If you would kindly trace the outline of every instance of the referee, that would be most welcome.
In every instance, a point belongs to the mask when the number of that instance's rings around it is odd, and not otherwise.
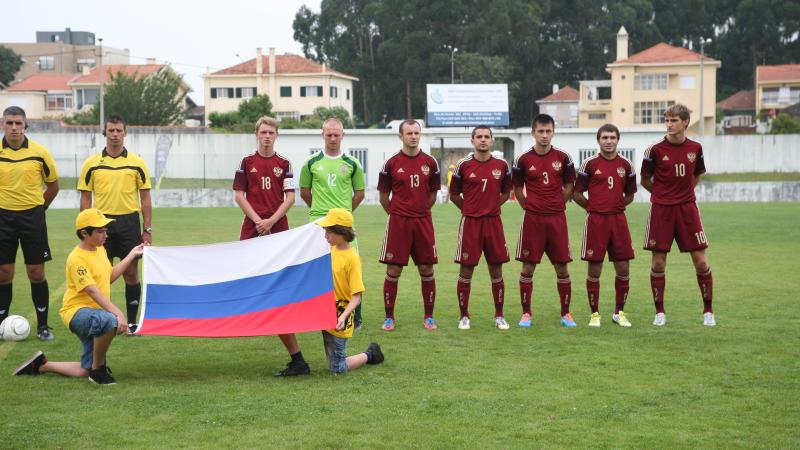
[[[44,263],[52,259],[48,242],[45,211],[59,192],[58,178],[55,163],[48,149],[24,136],[27,125],[25,110],[12,105],[3,111],[3,138],[0,147],[0,323],[8,316],[12,297],[12,282],[14,277],[16,254],[20,243],[22,248],[27,274],[30,281],[32,299],[36,309],[39,339],[51,342],[54,338],[47,321],[49,309],[49,288],[45,276]],[[42,184],[46,187],[43,193]]]
[[[108,226],[107,237],[104,245],[110,262],[115,256],[121,260],[135,247],[143,242],[149,246],[152,241],[152,208],[150,192],[151,184],[148,168],[141,157],[128,151],[123,144],[127,133],[126,124],[123,118],[117,115],[112,115],[107,119],[103,133],[106,138],[106,146],[101,153],[91,156],[84,162],[77,188],[81,192],[80,209],[97,208],[107,217],[117,219]],[[129,336],[136,331],[138,309],[141,297],[141,286],[138,274],[138,260],[134,260],[123,273],[125,284],[126,311],[129,324]],[[143,227],[141,227],[139,217],[141,211]]]

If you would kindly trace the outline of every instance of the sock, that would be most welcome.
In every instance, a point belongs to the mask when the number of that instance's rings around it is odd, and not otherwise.
[[[522,308],[523,314],[527,314],[532,315],[531,300],[533,288],[533,274],[529,274],[521,273],[519,283],[520,297]]]
[[[618,275],[615,279],[615,291],[616,295],[615,300],[615,314],[617,314],[621,311],[623,311],[627,298],[629,290],[629,277],[620,277]]]
[[[291,361],[292,363],[301,362],[305,362],[301,351],[299,351],[295,353],[290,355],[291,357]]]
[[[460,313],[460,317],[469,317],[468,308],[470,293],[471,283],[471,279],[459,276],[457,283],[457,297],[459,304]]]
[[[363,301],[363,295],[362,297],[362,303],[359,303],[356,307],[354,311],[354,323],[357,324],[361,324],[363,320],[362,318],[362,314],[361,309]]]
[[[586,282],[586,286],[588,297],[589,305],[592,313],[599,313],[599,304],[600,282],[598,278],[587,277]]]
[[[559,295],[561,307],[561,316],[569,314],[570,310],[571,285],[571,281],[569,277],[564,278],[557,278],[557,288]]]
[[[49,300],[49,290],[48,283],[46,280],[39,283],[31,283],[31,294],[36,311],[38,328],[46,327],[48,324]]]
[[[10,284],[0,285],[0,324],[9,314],[10,306],[12,299],[12,283],[8,283]]]
[[[650,279],[653,298],[657,314],[658,313],[665,313],[664,304],[665,276],[665,272],[660,273],[651,271]]]
[[[491,279],[491,286],[495,309],[495,317],[503,317],[504,293],[504,281],[502,277],[498,279]]]
[[[712,303],[713,285],[713,280],[710,267],[707,272],[701,274],[697,273],[697,281],[700,288],[704,308],[703,313],[713,313]]]
[[[421,288],[424,305],[424,318],[428,318],[433,316],[434,306],[435,302],[436,286],[433,272],[429,275],[421,276]]]
[[[141,295],[141,284],[138,283],[134,285],[125,284],[126,311],[127,313],[128,323],[137,323],[137,316]]]
[[[394,318],[394,308],[397,295],[398,283],[398,278],[392,277],[387,274],[385,278],[383,290],[385,313],[385,318]]]

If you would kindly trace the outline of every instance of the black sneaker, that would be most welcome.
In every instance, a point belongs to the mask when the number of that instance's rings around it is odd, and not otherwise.
[[[15,376],[20,375],[39,375],[40,373],[39,369],[48,361],[42,351],[38,351],[38,352],[28,359],[11,374]]]
[[[95,369],[90,369],[89,372],[88,379],[93,383],[100,385],[112,385],[116,384],[116,380],[111,376],[110,371],[107,366],[103,365]]]
[[[310,367],[305,361],[301,361],[295,362],[293,361],[288,363],[286,368],[276,373],[274,377],[286,377],[302,375],[310,375]]]
[[[126,336],[131,337],[137,337],[142,335],[139,335],[135,334],[138,328],[137,324],[129,323],[128,326],[129,326],[129,330],[126,334]]]
[[[55,338],[51,331],[49,331],[53,329],[48,326],[44,325],[45,326],[40,326],[38,329],[37,335],[39,340],[46,341],[53,341]]]
[[[368,359],[366,364],[379,364],[383,362],[385,358],[380,347],[378,343],[371,343],[368,347],[366,352]]]

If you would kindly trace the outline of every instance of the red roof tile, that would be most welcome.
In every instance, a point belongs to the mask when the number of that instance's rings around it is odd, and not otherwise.
[[[700,62],[700,54],[682,47],[676,47],[662,42],[654,46],[635,54],[624,60],[612,62],[612,65],[620,64],[653,63],[669,63]],[[704,62],[717,62],[717,61],[705,55]]]
[[[115,74],[121,72],[131,75],[137,73],[140,75],[148,75],[156,73],[166,66],[162,64],[143,64],[141,65],[105,65],[104,69],[106,72],[106,82],[109,79],[111,74]],[[98,68],[93,68],[88,75],[80,75],[71,83],[99,83],[99,72]]]
[[[77,76],[76,74],[34,74],[15,84],[10,86],[7,90],[12,91],[71,91],[72,88],[67,83]]]
[[[579,92],[575,89],[569,86],[565,86],[555,93],[538,100],[536,102],[551,102],[574,101],[579,101]]]
[[[759,82],[768,81],[777,81],[800,80],[800,64],[786,64],[784,65],[766,65],[757,67],[757,79]]]
[[[723,110],[755,110],[755,95],[754,91],[740,91],[725,99],[717,103],[717,106]]]
[[[298,55],[288,54],[275,56],[276,69],[276,73],[281,74],[322,73],[323,65]],[[256,57],[252,59],[213,73],[210,75],[256,74]],[[262,55],[263,73],[269,73],[269,55]],[[351,75],[344,74],[327,67],[325,72],[334,74],[353,77]]]

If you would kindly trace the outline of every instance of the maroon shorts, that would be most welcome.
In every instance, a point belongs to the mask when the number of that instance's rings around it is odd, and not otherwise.
[[[516,255],[516,259],[523,262],[537,264],[541,262],[542,255],[546,253],[551,263],[567,263],[572,261],[565,213],[550,215],[538,215],[526,211],[523,220],[520,230]]]
[[[240,240],[244,240],[257,237],[259,236],[255,223],[247,217],[244,217],[240,234]],[[286,216],[284,216],[275,223],[267,234],[274,234],[279,232],[286,231],[289,229],[288,221]]]
[[[454,262],[464,265],[474,266],[478,264],[482,251],[488,264],[496,265],[504,263],[510,260],[507,248],[501,216],[469,217],[463,215],[460,224]]]
[[[645,235],[644,249],[657,252],[669,252],[671,248],[673,239],[675,239],[681,252],[689,252],[707,248],[708,244],[696,203],[686,203],[675,205],[666,205],[652,204],[649,213]]]
[[[388,217],[381,254],[379,261],[383,263],[403,266],[407,265],[410,255],[416,265],[429,265],[438,263],[436,251],[434,230],[431,216],[423,217],[406,217],[390,214]]]
[[[607,251],[610,261],[625,261],[634,259],[634,253],[628,224],[624,213],[607,214],[587,213],[583,234],[583,243],[581,251],[581,259],[593,262],[602,262]]]

